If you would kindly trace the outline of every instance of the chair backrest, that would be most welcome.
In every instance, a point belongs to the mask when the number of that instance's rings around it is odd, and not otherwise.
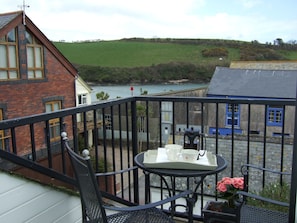
[[[78,189],[79,189],[83,213],[84,222],[94,222],[107,223],[107,219],[105,210],[102,204],[102,198],[95,176],[91,163],[89,156],[84,157],[80,156],[71,149],[68,144],[67,140],[64,140],[66,148],[70,158],[73,167],[77,182]]]

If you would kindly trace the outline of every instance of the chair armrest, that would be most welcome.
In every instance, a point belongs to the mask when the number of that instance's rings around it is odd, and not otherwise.
[[[241,171],[243,175],[249,174],[248,173],[248,168],[252,168],[268,172],[282,175],[291,175],[291,173],[287,172],[283,172],[270,169],[266,168],[251,164],[243,164],[241,167]]]
[[[247,197],[253,198],[259,200],[270,203],[283,206],[288,207],[289,207],[289,204],[285,202],[278,201],[268,198],[262,197],[258,195],[250,193],[243,191],[238,191],[237,194]]]
[[[192,191],[190,190],[186,190],[174,196],[170,197],[167,198],[160,201],[143,205],[127,207],[122,207],[108,206],[104,206],[104,208],[115,211],[134,211],[147,209],[156,207],[162,205],[166,203],[171,202],[179,198],[185,197],[190,194],[192,194]]]
[[[100,173],[95,173],[96,178],[98,176],[108,176],[120,174],[134,170],[138,168],[137,166],[132,166],[134,167],[127,168],[122,170],[110,172]]]

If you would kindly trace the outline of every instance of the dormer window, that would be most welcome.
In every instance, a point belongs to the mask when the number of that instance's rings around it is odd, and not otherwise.
[[[43,50],[42,46],[38,40],[30,33],[26,31],[26,39],[27,45],[26,43],[27,51],[27,59],[28,75],[28,79],[39,79],[44,77],[44,73],[43,58]]]
[[[17,54],[17,37],[16,30],[12,29],[8,34],[2,37],[0,37],[0,81],[14,80],[19,79],[19,72]]]

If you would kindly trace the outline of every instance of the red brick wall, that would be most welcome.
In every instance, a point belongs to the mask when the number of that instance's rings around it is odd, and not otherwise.
[[[23,79],[25,75],[21,75],[22,79],[21,80],[0,83],[1,94],[0,95],[0,104],[5,105],[6,109],[4,109],[4,119],[9,119],[32,115],[46,112],[45,109],[44,99],[52,97],[60,97],[64,99],[62,102],[62,108],[75,107],[75,78],[54,56],[51,52],[44,48],[44,56],[45,76],[45,80],[31,80]],[[19,154],[25,154],[31,151],[29,126],[17,128],[16,129],[17,149]],[[37,148],[43,146],[45,142],[44,130],[45,126],[43,122],[34,126],[35,130],[36,144]],[[25,68],[27,64],[20,64],[20,67]],[[67,123],[70,119],[70,118],[63,120]],[[10,135],[9,131],[7,134]]]
[[[4,115],[5,119],[8,119],[36,114],[45,112],[45,107],[43,101],[43,99],[50,97],[57,96],[63,96],[65,100],[63,103],[63,107],[75,107],[75,79],[47,50],[45,53],[47,62],[46,67],[46,81],[36,82],[29,80],[20,80],[11,82],[5,85],[1,84],[0,104],[1,103],[7,104],[7,111],[4,111]]]

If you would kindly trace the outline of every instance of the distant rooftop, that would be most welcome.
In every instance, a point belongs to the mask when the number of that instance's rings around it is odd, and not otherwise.
[[[297,70],[297,61],[295,60],[277,60],[273,61],[232,61],[230,65],[230,68],[241,69],[255,69],[274,70]]]
[[[280,99],[296,99],[296,90],[297,70],[272,70],[250,69],[235,69],[224,67],[217,67],[209,85],[207,95],[210,96],[235,97],[265,98]]]

